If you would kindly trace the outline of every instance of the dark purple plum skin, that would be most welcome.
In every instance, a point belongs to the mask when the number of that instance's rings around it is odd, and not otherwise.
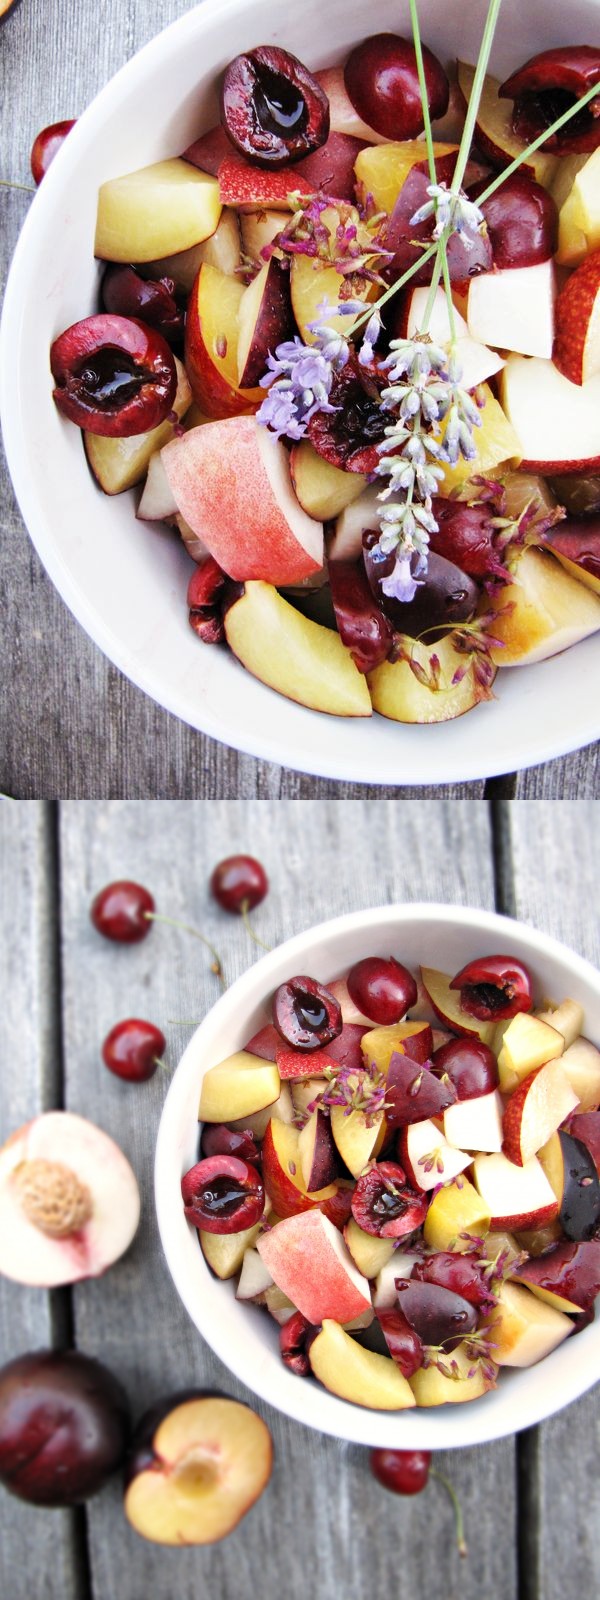
[[[99,1490],[123,1462],[129,1435],[129,1415],[127,1397],[120,1383],[102,1363],[75,1351],[61,1352],[43,1349],[23,1354],[0,1370],[0,1480],[14,1495],[40,1506],[57,1507],[80,1503]]]

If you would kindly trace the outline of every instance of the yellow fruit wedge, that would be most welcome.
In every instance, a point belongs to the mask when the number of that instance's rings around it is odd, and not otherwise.
[[[331,1392],[356,1404],[379,1410],[399,1410],[414,1406],[416,1402],[408,1382],[392,1359],[375,1353],[361,1346],[335,1322],[325,1319],[320,1333],[310,1347],[309,1357],[313,1373]]]
[[[185,250],[211,235],[217,227],[221,211],[218,181],[176,157],[104,182],[99,189],[95,245],[95,256],[115,262],[146,262]]]
[[[463,1343],[452,1351],[450,1356],[442,1357],[444,1366],[450,1367],[452,1362],[453,1375],[448,1376],[435,1366],[420,1369],[408,1380],[418,1406],[429,1407],[446,1404],[455,1404],[479,1398],[494,1386],[496,1369],[490,1362],[490,1375],[486,1376],[481,1362],[474,1362]]]
[[[440,722],[459,717],[477,705],[482,697],[480,686],[476,680],[472,659],[456,651],[450,634],[431,645],[405,639],[404,643],[411,653],[412,659],[430,676],[432,657],[439,662],[439,686],[419,681],[407,661],[385,662],[368,675],[368,684],[374,710],[389,718],[400,722],[420,724]],[[466,664],[466,670],[458,682],[453,683],[453,676],[464,669]]]
[[[241,1050],[207,1071],[202,1081],[198,1116],[200,1121],[219,1122],[230,1121],[263,1109],[277,1101],[281,1087],[278,1069],[276,1065]]]
[[[480,412],[481,426],[473,429],[473,441],[477,456],[468,462],[461,457],[454,465],[440,463],[444,469],[444,477],[439,490],[440,495],[449,495],[451,491],[475,475],[496,475],[495,469],[506,463],[517,466],[522,458],[520,442],[516,432],[488,385],[484,383],[478,392],[484,396],[484,404]],[[439,436],[443,437],[445,427],[443,423]]]
[[[486,596],[485,605],[498,613],[491,632],[503,643],[498,648],[492,647],[491,656],[497,666],[507,667],[544,660],[571,646],[600,628],[600,597],[591,588],[572,576],[552,554],[530,547],[525,549],[516,566],[512,582],[493,595]]]
[[[429,1248],[444,1251],[465,1248],[464,1234],[477,1238],[488,1234],[491,1220],[490,1212],[474,1187],[461,1173],[458,1178],[443,1186],[431,1200],[424,1224],[424,1239]]]
[[[360,496],[366,485],[366,478],[361,474],[343,470],[333,465],[317,452],[308,440],[304,439],[293,447],[290,458],[290,467],[293,485],[299,503],[308,514],[319,521],[333,520],[349,505]]]
[[[425,144],[413,140],[376,145],[369,145],[359,152],[355,164],[355,176],[364,196],[371,194],[377,212],[382,211],[390,214],[398,196],[412,167],[417,164],[426,166],[427,156]],[[437,143],[433,145],[435,159],[455,153],[458,147],[454,144]]]
[[[359,672],[337,633],[306,618],[268,584],[256,581],[246,583],[243,595],[228,610],[225,617],[225,632],[230,648],[251,674],[290,699],[319,711],[342,716],[370,716],[372,707],[366,680]]]
[[[330,327],[347,338],[351,333],[357,316],[349,315],[328,315],[321,312],[321,302],[326,301],[333,306],[337,306],[345,288],[345,279],[335,268],[319,259],[296,253],[292,258],[290,281],[292,306],[301,337],[306,344],[315,343],[316,333],[310,329],[309,324],[317,322]],[[320,221],[333,239],[340,221],[339,210],[334,207],[330,207],[321,213]],[[366,281],[353,294],[353,298],[367,301],[377,297],[380,291],[377,286]],[[356,211],[353,221],[359,226],[359,217]]]

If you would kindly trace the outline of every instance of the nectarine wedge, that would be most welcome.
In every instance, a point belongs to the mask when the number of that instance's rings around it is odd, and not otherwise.
[[[526,1367],[533,1365],[554,1350],[572,1331],[573,1324],[568,1316],[548,1304],[519,1284],[504,1282],[498,1292],[498,1303],[486,1321],[494,1348],[494,1360],[501,1366]]]
[[[343,1399],[377,1410],[395,1411],[412,1407],[416,1402],[409,1384],[391,1358],[380,1355],[361,1346],[333,1320],[325,1319],[322,1330],[310,1347],[309,1356],[312,1370],[326,1388]]]
[[[473,661],[455,649],[451,633],[433,644],[405,638],[404,645],[418,668],[430,681],[422,681],[416,676],[407,660],[385,661],[367,675],[373,709],[389,719],[408,724],[428,724],[451,720],[476,707],[483,695],[475,674]],[[436,682],[433,677],[433,665],[436,661],[440,667]],[[456,683],[455,676],[466,667],[464,674]]]
[[[244,286],[237,278],[229,276],[210,263],[203,262],[191,291],[187,311],[185,337],[185,363],[195,400],[205,415],[216,419],[237,415],[257,408],[264,398],[264,391],[259,388],[240,390],[238,383],[237,353],[239,332],[238,321]]]
[[[368,1282],[358,1270],[348,1251],[340,1232],[319,1210],[313,1209],[284,1219],[257,1240],[257,1248],[275,1283],[311,1323],[318,1325],[328,1316],[341,1323],[347,1323],[372,1308]]]
[[[221,205],[217,180],[176,158],[169,159],[105,182],[99,189],[95,244],[95,256],[114,262],[146,262],[185,250],[213,234],[219,221]]]
[[[348,651],[337,634],[305,617],[265,582],[245,583],[243,595],[228,609],[225,618],[225,630],[228,643],[236,656],[253,675],[288,698],[319,711],[342,716],[369,716],[372,710],[366,679],[358,671]]]
[[[278,1070],[275,1064],[241,1051],[208,1070],[202,1079],[199,1109],[199,1120],[219,1123],[241,1117],[263,1109],[277,1101],[281,1088]]]

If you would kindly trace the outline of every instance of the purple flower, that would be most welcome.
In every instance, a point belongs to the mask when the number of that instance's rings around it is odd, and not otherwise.
[[[392,598],[402,602],[409,602],[413,600],[418,588],[418,581],[412,576],[410,556],[404,555],[397,557],[392,573],[381,580],[382,591],[388,598]]]
[[[315,334],[314,346],[306,346],[298,336],[277,346],[274,356],[270,351],[267,360],[268,370],[260,380],[260,385],[270,390],[257,413],[257,421],[269,427],[276,437],[284,435],[296,441],[305,435],[308,422],[316,412],[334,412],[337,408],[330,404],[329,397],[334,375],[347,363],[349,351],[346,341],[331,328],[311,323],[310,328]]]

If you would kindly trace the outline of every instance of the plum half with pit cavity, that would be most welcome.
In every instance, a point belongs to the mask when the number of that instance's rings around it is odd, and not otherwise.
[[[260,166],[274,168],[296,162],[325,144],[329,133],[329,101],[319,83],[297,58],[279,47],[266,45],[236,56],[226,69],[221,92],[221,119],[230,139],[240,152]]]
[[[136,1430],[126,1469],[125,1516],[137,1533],[153,1543],[176,1546],[211,1544],[229,1535],[265,1489],[271,1473],[273,1454],[271,1436],[265,1423],[248,1406],[221,1395],[197,1391],[181,1391],[161,1400],[142,1418]]]
[[[138,320],[106,313],[90,317],[70,326],[54,342],[49,356],[54,384],[53,397],[62,415],[89,432],[108,437],[130,437],[153,429],[167,418],[172,409],[177,387],[177,374],[174,357],[164,337]]]

